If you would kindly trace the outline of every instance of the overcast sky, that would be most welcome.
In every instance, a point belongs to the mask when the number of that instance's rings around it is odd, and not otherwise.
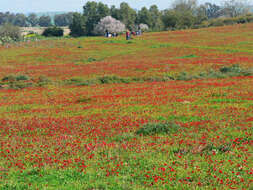
[[[13,12],[21,12],[25,13],[30,12],[42,12],[63,11],[78,11],[82,10],[82,6],[89,0],[0,0],[0,12],[4,12],[8,11]],[[126,2],[130,4],[130,6],[134,8],[139,9],[144,6],[148,7],[151,5],[156,4],[160,9],[164,9],[169,8],[169,7],[174,0],[101,0],[101,3],[102,2],[109,5],[114,5],[119,6],[120,2]],[[199,4],[207,1],[210,2],[214,3],[219,4],[225,0],[199,0]]]

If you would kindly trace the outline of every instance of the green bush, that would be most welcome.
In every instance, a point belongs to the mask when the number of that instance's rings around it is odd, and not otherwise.
[[[90,103],[93,99],[92,98],[80,97],[77,101],[77,103]]]
[[[224,21],[221,19],[213,19],[215,20],[211,20],[209,26],[214,26],[215,27],[220,26],[224,26]]]
[[[237,20],[238,25],[239,24],[242,24],[247,23],[247,18],[245,17],[239,17]]]
[[[227,18],[229,19],[224,19],[223,22],[225,25],[232,25],[237,23],[237,20],[233,18]]]
[[[194,79],[194,77],[186,72],[183,72],[179,73],[179,74],[176,78],[176,80],[180,80],[187,81]]]
[[[44,86],[50,83],[51,83],[51,81],[48,77],[44,76],[39,76],[37,84],[39,85],[37,86]]]
[[[43,36],[47,37],[51,37],[55,36],[56,37],[60,37],[64,35],[64,30],[62,28],[54,26],[55,27],[49,27],[44,30],[42,34]]]
[[[166,122],[168,123],[150,123],[143,125],[140,129],[136,131],[136,134],[141,135],[147,136],[148,135],[165,134],[173,133],[177,132],[180,128],[180,125],[170,122]]]
[[[246,17],[247,22],[249,23],[253,22],[253,15],[250,15]]]
[[[101,84],[107,84],[122,83],[129,83],[131,82],[130,79],[117,77],[118,76],[105,76],[98,78],[98,79]]]
[[[233,72],[240,72],[241,70],[240,66],[237,64],[235,64],[229,67],[224,67],[220,68],[220,72],[224,73]]]
[[[9,75],[2,78],[3,83],[4,82],[8,82],[21,81],[27,81],[31,79],[27,76],[25,75],[16,75],[18,76],[13,75]]]
[[[18,75],[17,77],[16,75],[16,80],[19,81],[26,81],[31,79],[27,76],[25,75]]]
[[[30,87],[33,87],[33,83],[27,82],[13,82],[15,83],[11,83],[9,88],[14,89],[22,89]]]

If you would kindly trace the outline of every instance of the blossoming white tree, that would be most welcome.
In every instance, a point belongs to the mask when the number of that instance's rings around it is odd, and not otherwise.
[[[107,17],[102,18],[99,23],[95,26],[94,30],[94,34],[99,35],[104,35],[106,31],[106,30],[110,33],[119,33],[124,32],[126,28],[125,25],[118,20],[117,20],[110,16],[105,16]]]
[[[139,27],[142,31],[148,31],[149,29],[149,28],[147,24],[140,24]]]

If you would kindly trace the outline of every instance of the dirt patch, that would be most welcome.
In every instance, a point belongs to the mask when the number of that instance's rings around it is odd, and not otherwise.
[[[41,35],[46,27],[21,27],[21,33],[23,36],[28,34],[28,33],[32,31],[33,32],[37,33],[37,34]],[[64,31],[64,35],[69,35],[70,31],[71,30],[67,27],[61,27]]]

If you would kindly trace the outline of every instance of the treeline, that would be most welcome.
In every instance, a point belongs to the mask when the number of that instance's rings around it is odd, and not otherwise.
[[[3,25],[7,23],[17,26],[22,27],[35,27],[37,26],[46,27],[54,25],[57,26],[68,26],[72,23],[73,13],[67,13],[55,15],[53,19],[49,16],[42,16],[38,17],[35,13],[32,13],[27,16],[23,14],[19,13],[15,14],[8,12],[4,13],[0,12],[0,25]]]
[[[130,30],[136,30],[142,23],[148,26],[150,31],[157,31],[181,29],[206,27],[210,25],[222,25],[220,20],[214,20],[221,17],[226,18],[236,18],[249,13],[249,5],[241,0],[225,0],[223,6],[215,5],[217,4],[207,3],[198,5],[197,0],[175,0],[171,9],[159,10],[157,6],[153,5],[148,8],[144,7],[140,10],[137,11],[132,8],[125,2],[121,3],[119,8],[113,6],[109,7],[105,4],[92,1],[85,4],[83,8],[83,14],[77,13],[73,13],[73,21],[70,27],[73,35],[94,35],[95,33],[94,28],[101,19],[107,16],[111,16],[120,21]]]
[[[211,23],[216,21],[214,19],[222,17],[229,18],[234,18],[249,13],[249,5],[243,0],[225,0],[223,5],[221,6],[211,3],[207,3],[198,5],[197,0],[175,0],[171,8],[163,10],[159,10],[157,6],[153,5],[148,8],[144,7],[140,10],[136,10],[130,7],[127,3],[123,2],[118,8],[114,6],[109,7],[109,6],[100,2],[99,3],[92,1],[87,2],[83,7],[83,13],[70,13],[55,15],[53,19],[49,16],[43,16],[39,17],[35,14],[31,14],[27,16],[23,14],[13,14],[8,12],[4,13],[0,13],[0,25],[7,23],[22,27],[32,26],[37,26],[46,27],[54,25],[57,26],[69,26],[76,35],[94,35],[94,27],[103,17],[110,16],[120,21],[130,30],[135,30],[140,24],[144,24],[148,26],[150,31],[161,31],[171,29],[171,30],[175,29],[198,28],[207,25],[205,22]]]

